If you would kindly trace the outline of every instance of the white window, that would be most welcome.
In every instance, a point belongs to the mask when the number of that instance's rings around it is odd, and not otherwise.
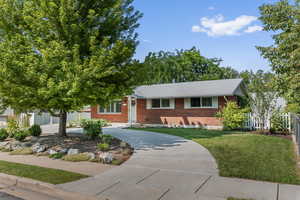
[[[106,113],[110,114],[109,113],[115,114],[113,113],[121,113],[121,106],[122,102],[120,101],[115,101],[111,103],[105,107],[100,107],[99,105],[99,113],[108,114]]]
[[[147,109],[174,109],[175,107],[175,100],[173,99],[168,99],[164,98],[162,99],[159,98],[155,99],[147,99]]]
[[[218,97],[192,97],[194,98],[189,98],[185,99],[185,108],[218,108]]]

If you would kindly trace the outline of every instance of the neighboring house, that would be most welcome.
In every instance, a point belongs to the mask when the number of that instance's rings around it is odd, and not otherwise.
[[[121,100],[112,102],[109,106],[103,107],[97,106],[93,106],[91,110],[91,117],[105,119],[111,122],[128,123],[136,123],[148,125],[162,125],[173,126],[196,127],[203,127],[215,129],[222,128],[222,124],[219,119],[214,115],[226,104],[226,101],[238,101],[237,96],[243,96],[245,91],[243,81],[242,79],[228,79],[226,80],[200,81],[179,83],[161,84],[137,87],[132,95],[125,97]]]

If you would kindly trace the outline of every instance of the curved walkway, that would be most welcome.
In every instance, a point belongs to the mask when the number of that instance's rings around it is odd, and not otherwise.
[[[195,142],[174,136],[150,132],[116,128],[107,128],[103,130],[105,134],[110,134],[127,142],[135,148],[135,152],[131,159],[119,167],[114,168],[96,176],[74,182],[61,185],[62,188],[69,191],[74,191],[89,195],[96,196],[103,199],[107,198],[111,200],[147,200],[168,199],[172,200],[181,199],[197,199],[197,192],[201,187],[205,183],[213,176],[217,176],[218,172],[215,160],[205,148]]]

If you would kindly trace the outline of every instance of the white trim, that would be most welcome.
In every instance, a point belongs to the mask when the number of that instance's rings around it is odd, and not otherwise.
[[[166,110],[175,109],[175,99],[171,98],[155,98],[151,99],[147,99],[147,109],[158,110]],[[162,104],[162,100],[166,99],[169,100],[169,107],[162,107],[156,108],[154,107],[153,109],[152,104],[152,100],[155,99],[159,99],[160,101],[160,107]]]
[[[121,112],[106,112],[106,111],[104,112],[100,112],[100,105],[97,106],[97,114],[102,115],[118,115],[122,114],[122,102],[123,101],[117,100],[121,102]],[[111,102],[114,103],[114,107],[115,107],[114,109],[116,110],[116,104],[115,102]],[[106,108],[103,109],[106,110]]]
[[[195,97],[185,98],[184,101],[184,108],[187,109],[218,109],[218,97],[216,96],[210,96],[208,97]],[[194,98],[200,98],[200,105],[202,105],[202,98],[212,98],[212,106],[207,107],[209,106],[192,107],[191,104],[191,99]]]

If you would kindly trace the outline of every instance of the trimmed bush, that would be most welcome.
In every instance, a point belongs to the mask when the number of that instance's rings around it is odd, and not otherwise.
[[[30,135],[33,136],[37,137],[41,135],[42,131],[41,127],[38,125],[35,125],[31,126],[28,130]]]
[[[244,126],[244,122],[246,119],[246,114],[248,110],[248,109],[240,109],[236,102],[232,101],[229,101],[223,109],[217,113],[217,117],[221,119],[225,130],[233,130],[242,129]]]
[[[110,148],[109,144],[105,143],[101,143],[97,145],[97,148],[102,151],[108,151]]]
[[[18,149],[11,152],[10,151],[10,155],[29,155],[33,154],[33,152],[31,148],[21,148],[23,149]]]
[[[98,138],[101,133],[102,135],[103,120],[96,120],[92,119],[92,120],[83,119],[82,121],[81,119],[80,125],[84,130],[84,132],[87,136],[89,139],[93,139],[94,140]]]
[[[28,131],[24,130],[20,130],[18,131],[13,134],[13,138],[19,141],[23,141],[29,134]]]
[[[10,137],[14,137],[14,134],[19,131],[20,131],[20,127],[19,124],[16,119],[12,118],[9,118],[7,122],[7,131]]]
[[[63,153],[54,153],[56,154],[49,155],[49,158],[58,159],[62,159],[60,158],[64,157],[65,154]]]
[[[270,121],[271,121],[271,125],[270,132],[273,134],[289,134],[289,132],[287,128],[286,127],[287,125],[282,117],[282,115],[283,113],[278,110],[275,110],[272,114]]]
[[[5,140],[8,136],[9,135],[6,129],[2,128],[1,130],[0,128],[0,141],[1,141]]]
[[[63,157],[62,158],[63,160],[68,161],[75,162],[88,161],[90,160],[90,156],[89,155],[84,153],[79,153],[81,154],[66,155]]]

